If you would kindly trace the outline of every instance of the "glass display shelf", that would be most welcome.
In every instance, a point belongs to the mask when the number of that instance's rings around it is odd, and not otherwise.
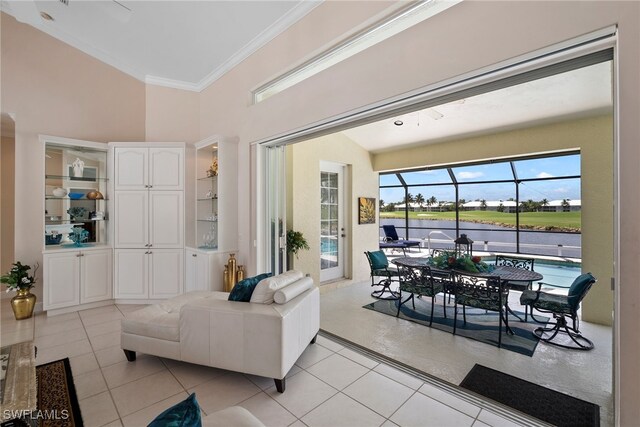
[[[78,223],[79,226],[82,223],[87,223],[103,221],[108,221],[108,218],[104,218],[102,219],[85,219],[63,220],[45,220],[45,224],[59,224],[74,223],[72,224]]]
[[[63,197],[57,197],[52,195],[50,196],[48,195],[44,197],[47,200],[62,200],[83,201],[104,201],[108,200],[107,198],[97,199],[89,199],[84,197],[82,198],[71,198],[67,196]]]
[[[105,177],[76,177],[72,176],[54,175],[46,174],[45,177],[47,179],[59,179],[75,181],[93,182],[98,181],[108,181],[109,179]]]
[[[206,177],[201,178],[197,178],[198,181],[211,180],[219,177],[218,176],[217,174],[216,176]]]

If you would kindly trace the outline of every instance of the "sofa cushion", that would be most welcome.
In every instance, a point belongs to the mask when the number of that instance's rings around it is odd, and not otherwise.
[[[201,427],[201,411],[196,399],[195,392],[188,397],[188,398],[169,408],[156,417],[147,427]]]
[[[192,291],[169,299],[159,304],[159,308],[168,313],[179,313],[182,306],[191,302],[204,298],[210,298],[214,295],[212,291]]]
[[[264,424],[245,408],[238,406],[232,406],[212,413],[202,419],[202,427],[227,427],[231,426],[236,427],[264,427]]]
[[[303,278],[287,286],[276,291],[274,295],[274,302],[278,304],[284,304],[310,289],[314,286],[313,278],[309,277],[303,277]]]
[[[290,270],[282,274],[264,279],[259,282],[255,288],[251,297],[250,302],[255,303],[270,304],[274,302],[274,295],[276,291],[304,277],[302,272],[294,270]]]
[[[257,284],[262,280],[271,276],[271,273],[264,273],[259,275],[242,280],[236,284],[229,295],[228,300],[231,301],[249,302],[252,294]]]
[[[179,311],[168,312],[159,305],[151,305],[131,313],[126,318],[122,320],[122,332],[137,335],[171,341],[179,342]]]

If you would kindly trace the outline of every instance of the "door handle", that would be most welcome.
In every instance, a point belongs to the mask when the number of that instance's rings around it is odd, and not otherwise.
[[[197,257],[197,254],[192,254],[192,257]]]

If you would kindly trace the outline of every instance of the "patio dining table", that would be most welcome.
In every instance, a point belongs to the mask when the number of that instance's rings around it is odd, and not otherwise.
[[[531,282],[543,280],[543,275],[537,272],[510,266],[496,266],[491,272],[481,273],[471,273],[480,276],[497,276],[508,286],[509,282]],[[411,268],[415,268],[430,267],[435,274],[448,274],[450,270],[435,268],[432,263],[432,257],[400,257],[390,261],[396,265]],[[521,321],[524,320],[512,311],[507,303],[507,311],[513,315]]]

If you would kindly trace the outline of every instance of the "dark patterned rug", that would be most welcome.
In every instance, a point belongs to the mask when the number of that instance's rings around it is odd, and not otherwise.
[[[600,426],[599,406],[594,404],[541,386],[486,367],[476,364],[459,385],[464,388],[513,408],[556,426],[564,427],[575,426]]]
[[[476,340],[494,346],[498,346],[498,313],[474,308],[467,308],[467,324],[463,324],[462,307],[459,306],[456,335]],[[528,322],[521,322],[510,314],[509,319],[509,324],[515,335],[507,335],[503,328],[502,337],[502,344],[501,348],[528,356],[533,356],[538,341],[531,332],[542,324],[533,322],[530,317]],[[403,304],[400,313],[400,318],[428,326],[430,318],[431,298],[415,298],[416,309],[412,308],[411,302]],[[453,305],[447,305],[445,318],[441,299],[437,299],[434,311],[433,328],[452,333],[454,310]],[[398,300],[379,300],[362,307],[378,312],[396,317]],[[549,320],[545,317],[536,316],[538,320]],[[524,313],[515,311],[523,319]]]
[[[83,423],[72,375],[69,359],[64,359],[41,365],[36,367],[36,372],[38,388],[37,393],[37,403],[40,427],[82,427]]]

